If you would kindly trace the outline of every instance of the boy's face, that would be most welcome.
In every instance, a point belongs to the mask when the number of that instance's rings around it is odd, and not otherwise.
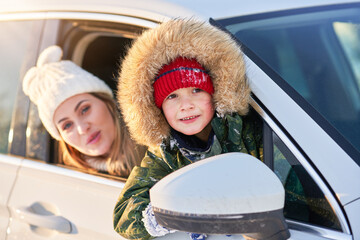
[[[195,88],[189,87],[191,88],[181,88],[173,92],[165,98],[162,105],[162,109],[164,113],[166,119],[170,126],[177,131],[182,133],[186,135],[194,135],[198,136],[202,140],[206,141],[211,129],[212,128],[208,126],[214,115],[214,107],[211,95],[205,91]]]

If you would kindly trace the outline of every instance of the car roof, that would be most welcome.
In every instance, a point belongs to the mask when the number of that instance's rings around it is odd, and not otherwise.
[[[0,13],[42,12],[55,11],[96,12],[116,14],[143,18],[155,21],[163,21],[168,18],[181,17],[188,17],[193,16],[199,18],[207,19],[211,17],[215,19],[273,11],[314,6],[332,4],[359,2],[360,0],[270,0],[223,0],[219,1],[199,0],[103,0],[11,0],[2,0],[0,3]]]

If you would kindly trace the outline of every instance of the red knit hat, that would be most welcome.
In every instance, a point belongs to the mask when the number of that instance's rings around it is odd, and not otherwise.
[[[214,92],[214,90],[211,79],[209,75],[205,69],[194,59],[189,59],[182,57],[178,57],[172,62],[168,64],[163,66],[159,72],[153,84],[154,92],[155,103],[157,107],[161,109],[163,101],[169,94],[178,89],[182,88],[195,87],[203,90],[207,92],[212,95]]]

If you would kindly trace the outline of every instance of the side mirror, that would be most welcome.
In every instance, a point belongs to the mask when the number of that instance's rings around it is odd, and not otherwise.
[[[273,172],[263,163],[250,155],[241,153],[227,153],[205,159],[189,165],[174,172],[165,177],[151,188],[150,196],[156,220],[163,226],[173,229],[187,232],[213,234],[242,234],[255,239],[279,240],[288,239],[290,235],[283,214],[285,192],[281,182]]]

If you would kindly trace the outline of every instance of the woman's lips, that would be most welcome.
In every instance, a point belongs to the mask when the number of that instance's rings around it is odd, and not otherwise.
[[[97,143],[100,139],[101,136],[100,131],[98,131],[94,133],[89,136],[87,140],[87,144],[92,144]]]
[[[197,118],[201,115],[195,115],[186,117],[180,119],[181,122],[186,123],[191,123],[197,120]]]

